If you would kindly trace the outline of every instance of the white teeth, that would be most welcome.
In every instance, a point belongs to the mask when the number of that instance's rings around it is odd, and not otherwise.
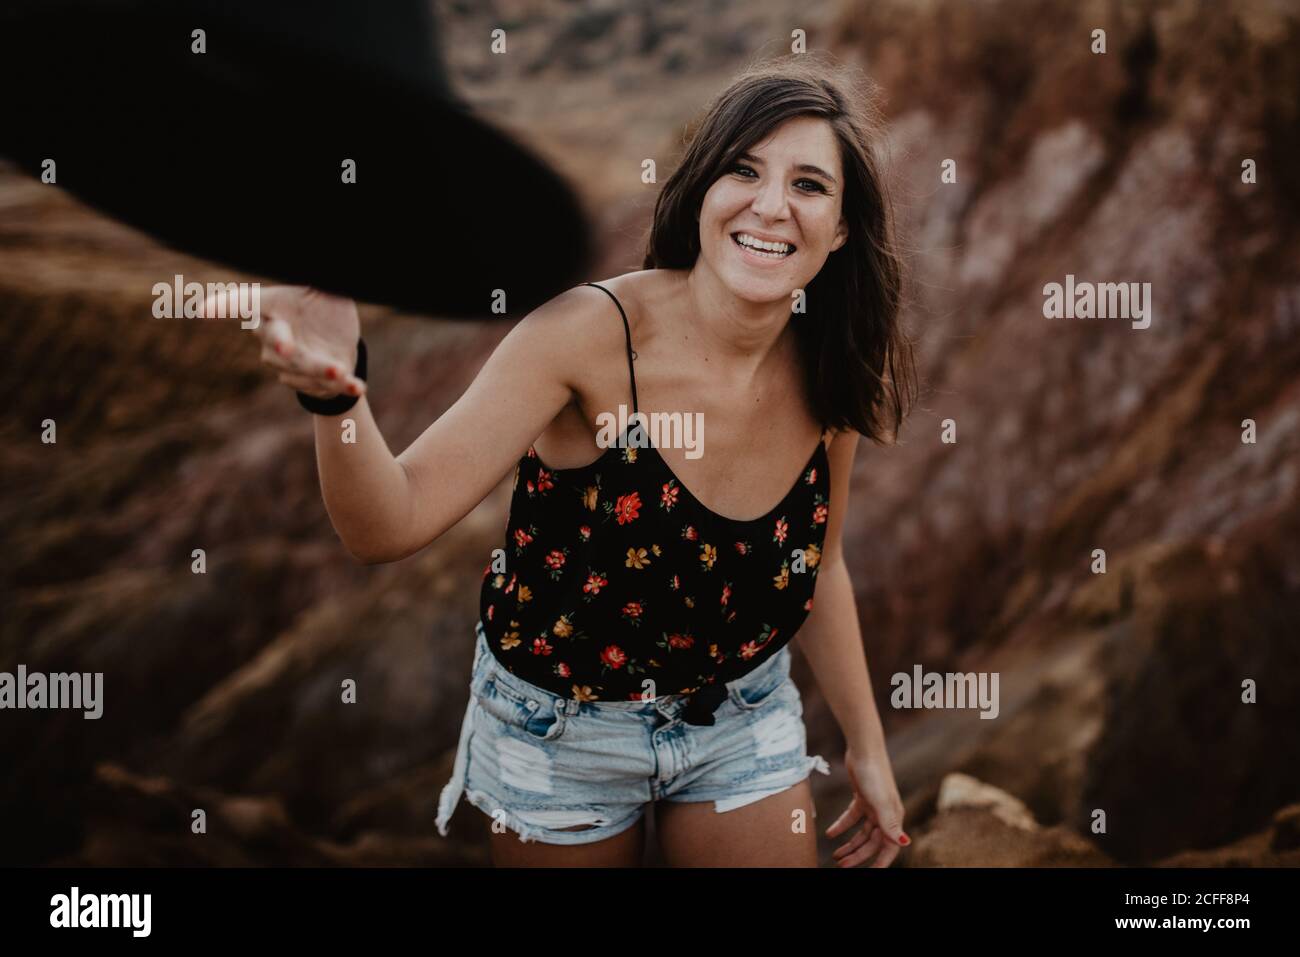
[[[735,238],[738,244],[747,248],[754,254],[776,259],[784,258],[793,252],[793,247],[789,244],[782,242],[768,242],[760,240],[748,234],[740,233]]]

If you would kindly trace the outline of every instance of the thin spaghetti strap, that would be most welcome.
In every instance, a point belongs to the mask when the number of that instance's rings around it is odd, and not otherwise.
[[[602,290],[614,301],[622,317],[625,330],[628,361],[634,412],[639,411],[633,361],[636,355],[632,348],[629,322],[622,306],[616,296],[605,287],[593,282],[584,282],[583,285],[589,285]]]

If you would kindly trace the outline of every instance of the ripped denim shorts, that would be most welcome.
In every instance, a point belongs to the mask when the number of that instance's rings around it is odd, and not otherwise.
[[[711,801],[720,814],[785,790],[806,778],[813,769],[829,775],[829,765],[820,755],[808,756],[801,695],[790,676],[790,651],[788,646],[749,673],[727,684],[728,695],[714,713],[714,725],[692,725],[680,719],[688,696],[667,694],[650,701],[591,702],[564,698],[511,674],[493,656],[479,621],[468,703],[461,730],[452,777],[441,792],[436,820],[437,831],[446,837],[449,820],[462,797],[518,834],[520,840],[573,845],[605,840],[635,825],[650,801]]]

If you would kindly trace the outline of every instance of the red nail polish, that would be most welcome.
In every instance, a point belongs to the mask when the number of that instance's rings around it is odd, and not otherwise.
[[[900,837],[899,841],[900,845],[906,845],[910,843],[910,840],[904,832]]]
[[[331,366],[325,370],[326,377],[330,379],[336,379],[337,373],[335,367]]]

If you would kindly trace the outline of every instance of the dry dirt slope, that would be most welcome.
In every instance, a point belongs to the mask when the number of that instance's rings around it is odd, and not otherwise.
[[[1297,156],[1300,28],[1280,6],[880,2],[812,7],[811,39],[864,66],[884,85],[906,242],[914,249],[911,311],[929,392],[897,448],[861,450],[848,539],[862,622],[882,705],[895,670],[999,669],[1003,701],[997,722],[966,713],[885,716],[920,863],[1063,861],[1154,861],[1179,851],[1242,843],[1178,860],[1262,863],[1294,851],[1294,825],[1269,817],[1299,795],[1300,508],[1297,499],[1300,339]],[[148,320],[149,287],[161,276],[202,270],[32,183],[0,180],[0,327],[7,339],[1,448],[7,481],[0,665],[104,670],[116,703],[100,723],[19,716],[0,725],[6,859],[129,862],[482,861],[482,847],[462,825],[451,842],[432,836],[430,820],[463,708],[477,574],[504,521],[502,489],[442,542],[398,566],[363,570],[343,558],[320,504],[306,422],[280,388],[264,384],[247,343],[221,331]],[[749,53],[807,18],[807,7],[721,4],[705,19],[690,4],[646,5],[601,18],[554,8],[444,4],[465,92],[526,135],[576,179],[610,236],[605,272],[635,267],[649,195],[634,174],[642,156],[672,157],[683,121]],[[504,330],[370,313],[377,405],[390,445],[400,448],[459,393]],[[1040,288],[1071,273],[1083,279],[1152,282],[1157,312],[1151,329],[1043,320]],[[960,770],[1017,794],[1052,836],[1002,830],[989,813],[940,802],[939,783]],[[530,55],[490,64],[472,38],[504,16]],[[836,730],[803,672],[812,747],[835,758]],[[821,812],[837,814],[847,795],[840,775],[817,790]],[[188,809],[207,806],[215,821],[209,841],[189,837]],[[356,676],[366,693],[351,710],[334,704],[340,679]],[[32,441],[44,417],[60,422],[56,448]],[[1246,677],[1260,682],[1259,705],[1236,704]],[[208,576],[188,573],[194,547],[208,550]],[[1240,183],[1241,157],[1258,161],[1258,185]],[[1110,52],[1091,55],[1086,37],[1104,27]],[[1107,549],[1108,575],[1088,574],[1095,547]],[[958,422],[957,445],[937,441],[943,418]],[[958,160],[958,182],[938,184],[944,158]],[[1257,420],[1258,443],[1240,443],[1241,419]],[[1094,809],[1107,811],[1108,834],[1088,833]]]

